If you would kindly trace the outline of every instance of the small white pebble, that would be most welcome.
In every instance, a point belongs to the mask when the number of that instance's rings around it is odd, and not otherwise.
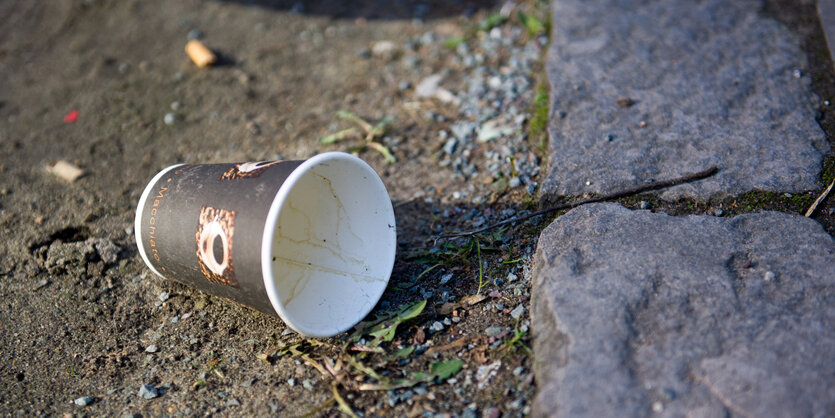
[[[172,125],[175,123],[176,119],[176,115],[173,113],[167,113],[164,117],[164,119],[163,120],[166,125]]]
[[[764,276],[764,279],[767,283],[776,279],[776,275],[775,273],[771,271],[767,271]]]
[[[652,406],[652,410],[657,413],[658,413],[662,412],[664,408],[662,403],[660,402],[654,402]]]

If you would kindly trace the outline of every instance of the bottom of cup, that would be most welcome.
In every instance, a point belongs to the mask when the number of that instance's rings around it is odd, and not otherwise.
[[[347,330],[363,319],[377,303],[386,287],[393,267],[396,248],[396,234],[394,212],[386,189],[376,172],[362,160],[349,154],[338,152],[330,152],[315,156],[298,166],[283,183],[272,204],[267,219],[262,247],[262,269],[267,293],[276,312],[291,328],[304,335],[316,337],[332,336]]]

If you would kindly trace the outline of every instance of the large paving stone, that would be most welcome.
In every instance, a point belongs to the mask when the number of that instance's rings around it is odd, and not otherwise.
[[[660,411],[660,416],[784,416],[835,416],[835,242],[815,221],[802,217],[772,212],[727,218],[697,216],[677,217],[643,211],[630,211],[617,204],[605,203],[581,206],[560,217],[542,233],[537,250],[532,306],[536,379],[539,390],[533,409],[534,416],[644,417]]]
[[[546,68],[552,87],[552,113],[550,127],[550,168],[541,190],[545,197],[605,192],[700,170],[716,164],[722,171],[710,179],[669,189],[661,197],[733,195],[757,189],[794,192],[816,188],[822,157],[830,148],[815,118],[816,96],[810,91],[810,79],[803,72],[807,62],[798,37],[777,21],[758,15],[762,2],[750,0],[669,1],[665,0],[555,0],[553,8],[553,35]],[[635,100],[632,106],[626,106],[622,98]]]

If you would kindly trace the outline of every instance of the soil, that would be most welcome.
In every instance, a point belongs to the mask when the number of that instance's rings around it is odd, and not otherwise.
[[[334,400],[334,389],[351,410],[364,415],[469,414],[496,411],[511,415],[522,415],[535,391],[527,335],[509,315],[518,304],[528,305],[527,263],[538,229],[537,223],[521,224],[498,241],[483,242],[483,288],[479,288],[478,255],[468,250],[460,257],[427,252],[442,245],[433,239],[440,231],[468,226],[463,219],[476,205],[450,197],[470,184],[438,166],[439,130],[448,128],[458,110],[436,100],[415,100],[414,87],[401,89],[401,80],[417,85],[426,75],[446,73],[445,89],[465,90],[464,73],[452,49],[443,47],[445,37],[474,38],[474,27],[499,7],[487,2],[426,3],[402,2],[390,10],[377,2],[309,2],[301,6],[276,2],[60,0],[48,3],[17,1],[0,2],[0,269],[0,408],[2,415],[244,415],[331,416],[345,413]],[[397,117],[384,141],[399,162],[390,165],[374,150],[357,151],[381,175],[396,206],[399,252],[389,289],[369,319],[428,297],[429,303],[420,316],[400,326],[387,351],[417,346],[414,354],[393,361],[387,356],[352,351],[348,335],[309,341],[287,331],[281,320],[152,275],[138,256],[132,228],[136,204],[144,187],[156,172],[172,164],[298,159],[363,145],[359,138],[324,146],[317,139],[349,125],[335,116],[342,109],[373,122],[388,116]],[[393,378],[428,370],[444,360],[464,359],[463,369],[453,376],[394,391],[360,391],[359,384],[377,381],[344,364],[337,375],[316,367],[352,359]],[[197,68],[182,50],[195,29],[220,59],[214,68]],[[477,208],[487,217],[497,217],[501,208],[535,208],[535,198],[523,192],[494,194],[493,204]],[[71,184],[46,171],[50,162],[62,159],[77,165],[86,173]],[[444,303],[475,293],[493,296],[475,306],[443,311]],[[369,47],[384,39],[399,46],[399,56],[369,56]],[[502,365],[477,389],[477,368],[498,362]],[[436,34],[435,46],[402,47],[428,31]],[[491,281],[515,271],[521,279],[513,289]],[[158,388],[159,397],[148,400],[137,395],[143,383]],[[459,322],[430,334],[429,325],[457,317]],[[507,328],[497,337],[483,335],[490,325]],[[419,58],[416,66],[401,64],[404,54]],[[443,287],[438,280],[450,272],[457,278]],[[478,182],[477,189],[491,194],[490,182]],[[87,395],[92,403],[79,406],[72,401]],[[443,251],[471,243],[461,238]],[[281,355],[282,349],[300,343],[295,352]],[[418,278],[432,263],[445,263]],[[176,115],[172,124],[164,123],[168,113]],[[75,109],[77,121],[64,120]]]
[[[526,311],[517,322],[509,313],[519,305],[529,307],[529,257],[546,217],[523,222],[499,234],[447,242],[434,240],[441,231],[470,228],[538,207],[537,197],[522,190],[506,190],[485,171],[468,180],[439,165],[444,141],[437,135],[459,116],[453,105],[415,98],[414,86],[430,74],[445,73],[444,88],[465,91],[467,73],[443,39],[463,38],[469,43],[483,35],[475,29],[500,6],[491,2],[385,2],[366,1],[336,2],[220,1],[58,0],[50,2],[0,1],[0,253],[0,412],[4,415],[242,415],[331,416],[345,414],[411,416],[445,413],[466,416],[486,414],[524,415],[535,391]],[[281,320],[152,275],[138,256],[132,228],[138,196],[155,173],[171,164],[303,159],[325,151],[355,149],[364,144],[359,137],[325,146],[317,139],[351,126],[335,115],[344,109],[374,123],[390,115],[396,118],[383,141],[398,160],[392,165],[372,149],[357,151],[381,176],[393,199],[398,223],[398,255],[390,285],[369,320],[427,298],[423,313],[399,326],[393,340],[382,344],[387,354],[358,352],[354,332],[328,339],[305,339],[287,331]],[[820,191],[796,196],[755,193],[729,200],[664,202],[648,194],[619,200],[632,208],[647,200],[653,210],[728,216],[765,209],[802,213]],[[822,102],[834,99],[832,66],[809,2],[770,1],[767,9],[804,37],[814,87]],[[361,390],[362,384],[379,382],[360,367],[391,379],[410,376],[456,358],[465,362],[459,373],[398,390]],[[221,59],[215,67],[200,69],[182,51],[193,29]],[[86,174],[70,184],[46,171],[47,164],[60,158],[81,167]],[[831,233],[835,232],[832,197],[814,215]],[[369,48],[384,39],[400,47],[393,56],[374,56]],[[835,150],[833,117],[823,104],[820,120]],[[489,197],[484,204],[453,198],[456,190]],[[548,5],[521,1],[529,14],[546,17]],[[404,46],[429,31],[438,36],[432,45]],[[543,130],[540,126],[526,138],[533,150],[541,149]],[[157,387],[160,396],[148,400],[137,395],[143,383]],[[473,306],[447,304],[477,294],[488,298]],[[835,176],[833,156],[828,156],[822,182]],[[487,167],[485,153],[476,151],[469,159],[479,167]],[[72,401],[87,395],[92,403],[80,407]],[[79,111],[76,122],[63,121],[73,109]],[[436,333],[431,326],[459,318]],[[398,358],[391,353],[412,347],[413,351]],[[502,56],[484,64],[501,68]],[[405,56],[418,59],[416,66],[405,65]],[[479,375],[498,364],[495,375]],[[173,112],[173,124],[163,122]]]

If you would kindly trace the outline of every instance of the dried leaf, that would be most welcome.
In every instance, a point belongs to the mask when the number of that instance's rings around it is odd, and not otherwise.
[[[432,354],[463,346],[471,339],[467,337],[459,338],[459,339],[444,345],[429,348],[426,352],[428,354]]]
[[[384,354],[385,352],[384,348],[378,347],[372,347],[360,345],[352,346],[349,350],[363,352],[377,353]]]
[[[444,303],[438,310],[438,313],[442,315],[448,315],[461,306],[461,305],[462,304],[458,303],[446,302],[448,303]]]
[[[466,296],[461,299],[461,303],[467,305],[472,306],[477,304],[481,302],[486,299],[486,296],[479,294],[475,294],[477,295],[470,295]]]
[[[425,341],[425,333],[422,328],[418,327],[416,332],[411,341],[415,344],[423,344]]]

